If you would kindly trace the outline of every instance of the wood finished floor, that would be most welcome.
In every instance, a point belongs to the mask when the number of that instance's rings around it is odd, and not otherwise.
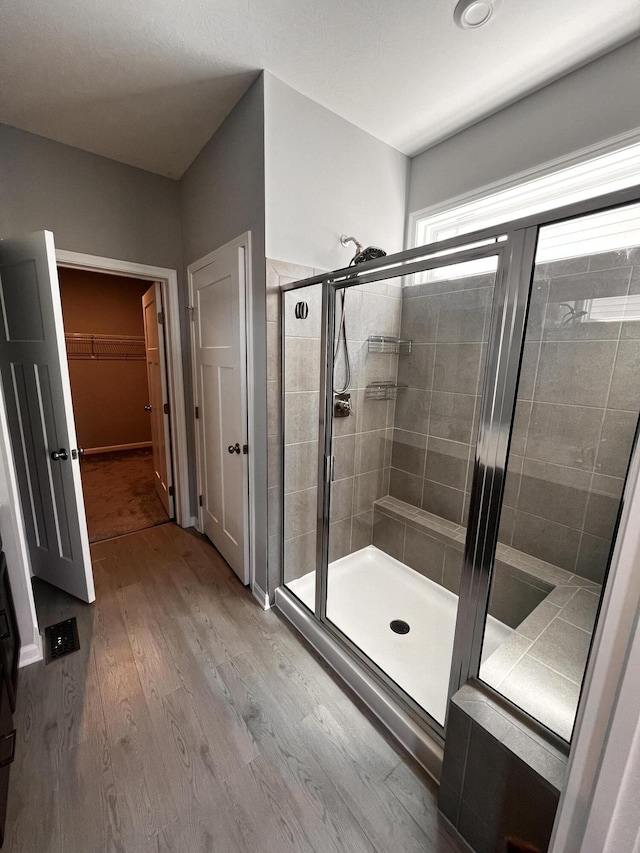
[[[205,853],[459,853],[463,848],[436,812],[436,786],[385,734],[275,612],[263,612],[214,549],[196,534],[167,525],[92,546],[98,601],[89,607],[45,584],[34,582],[41,627],[74,615],[78,618],[81,650],[47,666],[38,663],[21,671],[15,723],[17,730],[16,760],[12,768],[4,853],[112,853]]]

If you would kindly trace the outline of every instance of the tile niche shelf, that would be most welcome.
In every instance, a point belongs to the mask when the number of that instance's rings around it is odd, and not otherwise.
[[[410,354],[412,350],[412,340],[401,340],[397,337],[384,335],[370,335],[368,339],[368,352],[371,353],[397,354],[404,355]]]
[[[365,396],[367,400],[378,400],[382,401],[395,400],[397,397],[397,392],[408,386],[398,384],[392,380],[380,380],[369,383],[366,387],[365,392]]]

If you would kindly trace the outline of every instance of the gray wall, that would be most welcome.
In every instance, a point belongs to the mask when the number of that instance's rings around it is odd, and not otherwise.
[[[292,89],[265,71],[266,236],[267,257],[325,270],[346,266],[354,251],[340,247],[339,238],[342,233],[353,234],[366,245],[380,245],[389,253],[401,250],[403,244],[408,158],[349,122]]]
[[[4,125],[0,125],[0,236],[13,236],[44,229],[53,231],[57,248],[180,270],[182,262],[178,185],[174,181],[42,138]],[[0,520],[4,547],[9,557],[9,569],[23,645],[28,645],[37,640],[37,626],[30,605],[30,595],[18,543],[13,539],[14,525],[10,519],[12,511],[2,513]],[[10,498],[6,460],[0,471],[0,494]]]
[[[453,198],[620,134],[636,130],[639,124],[637,83],[640,76],[640,40],[637,39],[514,104],[418,156],[411,161],[408,202],[410,213]]]
[[[0,235],[13,236],[44,229],[53,231],[57,248],[113,258],[180,269],[182,258],[178,184],[172,180],[0,124]]]
[[[267,481],[265,259],[264,92],[263,79],[261,75],[207,144],[180,181],[180,193],[185,267],[247,231],[251,231],[252,247],[252,278],[254,371],[252,379],[254,422],[254,445],[251,450],[256,476],[254,494],[255,526],[255,580],[264,591],[267,587]],[[190,362],[186,360],[186,389],[188,413],[192,411]],[[190,454],[194,460],[193,430],[189,430]],[[191,498],[195,507],[195,491]],[[188,417],[187,422],[193,425],[193,419]]]
[[[261,283],[264,302],[264,257],[265,202],[264,133],[264,84],[262,74],[235,107],[180,180],[180,193],[185,267],[248,230],[252,231],[254,255],[254,272]]]
[[[266,425],[264,189],[264,112],[263,81],[259,78],[178,182],[11,128],[0,125],[0,234],[10,236],[42,229],[53,230],[57,248],[177,269],[179,273],[181,310],[187,305],[185,266],[248,230],[252,232],[253,249],[254,345],[256,372],[254,378],[257,446],[253,450],[259,463],[256,487],[256,563],[256,580],[266,589]],[[189,347],[189,330],[184,312],[182,331],[184,343],[185,391],[188,413],[192,411]],[[193,422],[188,416],[187,440],[190,460],[195,464]],[[195,487],[191,499],[195,510]]]

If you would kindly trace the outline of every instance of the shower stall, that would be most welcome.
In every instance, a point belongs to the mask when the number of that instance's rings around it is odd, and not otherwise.
[[[634,449],[640,403],[640,195],[635,188],[283,286],[281,296],[283,468],[283,577],[275,599],[282,612],[333,662],[430,770],[437,774],[438,746],[443,743],[449,698],[471,678],[519,709],[536,725],[566,743],[570,740],[586,663],[615,538],[629,463]]]

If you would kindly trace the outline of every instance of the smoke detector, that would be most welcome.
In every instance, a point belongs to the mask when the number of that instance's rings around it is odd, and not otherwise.
[[[454,21],[461,29],[473,29],[478,28],[486,24],[495,17],[501,5],[502,0],[459,0],[454,11]]]

